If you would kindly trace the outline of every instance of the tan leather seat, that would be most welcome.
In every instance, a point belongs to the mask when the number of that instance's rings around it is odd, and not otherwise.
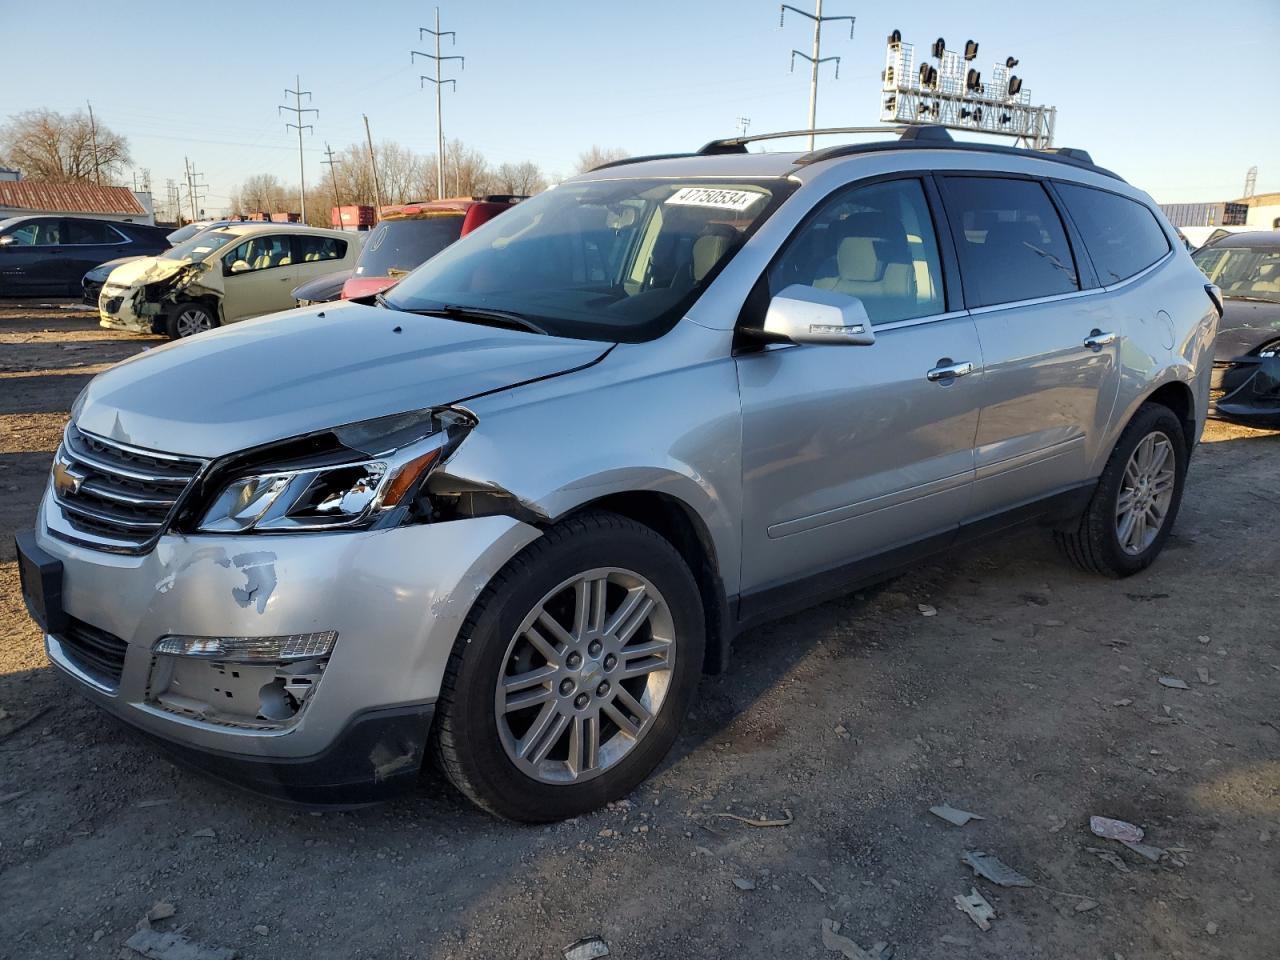
[[[871,237],[851,236],[843,239],[838,246],[836,256],[837,276],[818,278],[813,286],[866,299],[902,299],[914,297],[914,269],[909,262],[882,262],[877,254],[875,241]]]
[[[1254,292],[1280,292],[1280,263],[1270,262],[1260,266],[1258,273],[1258,279],[1250,285],[1250,290]]]
[[[695,241],[692,248],[692,272],[694,283],[700,282],[720,260],[728,250],[731,242],[729,238],[722,235],[703,235]]]

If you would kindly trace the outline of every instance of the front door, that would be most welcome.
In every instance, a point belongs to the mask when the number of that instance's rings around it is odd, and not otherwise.
[[[968,509],[982,374],[981,355],[973,321],[965,314],[947,311],[937,237],[923,184],[913,178],[848,187],[828,198],[790,240],[765,277],[771,295],[794,282],[859,297],[872,320],[877,342],[870,346],[779,345],[738,354],[737,361],[742,410],[743,499],[742,617],[753,617],[758,606],[828,591],[844,577],[866,572],[887,556],[906,556],[917,546],[939,546],[951,538]]]
[[[4,253],[0,257],[0,279],[5,289],[16,294],[55,295],[64,292],[65,281],[61,280],[63,256],[61,221],[56,218],[41,217],[25,221],[8,232]]]
[[[1062,220],[1045,186],[1035,179],[982,176],[942,177],[943,193],[962,271],[966,302],[976,324],[984,361],[983,402],[975,451],[975,479],[972,518],[981,518],[1064,490],[1088,480],[1098,441],[1105,435],[1119,387],[1118,355],[1122,330],[1111,303],[1092,282],[1090,265],[1076,261]]]
[[[102,263],[128,255],[130,242],[121,232],[106,222],[90,219],[66,218],[61,221],[63,252],[59,281],[68,292],[80,293],[82,279],[85,273]]]
[[[290,235],[257,234],[247,239],[221,258],[224,290],[221,323],[229,323],[294,307],[291,294],[297,274],[293,262]]]

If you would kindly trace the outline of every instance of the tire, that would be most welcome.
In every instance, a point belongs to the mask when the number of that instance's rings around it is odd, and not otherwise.
[[[165,322],[165,333],[173,340],[184,338],[214,329],[219,323],[214,311],[204,304],[193,302],[182,302],[173,307],[168,313]]]
[[[1055,538],[1066,554],[1082,570],[1118,578],[1130,576],[1150,566],[1163,547],[1173,527],[1181,501],[1189,458],[1183,424],[1169,409],[1160,404],[1148,403],[1141,406],[1118,440],[1089,503],[1070,530],[1055,532]],[[1121,495],[1130,503],[1137,499],[1137,506],[1129,514],[1141,514],[1143,525],[1122,526]],[[1142,466],[1139,448],[1150,452],[1155,469],[1148,471]],[[1140,509],[1145,502],[1151,505],[1146,511]],[[1140,480],[1148,472],[1145,487]],[[1171,465],[1172,477],[1166,472]],[[1121,535],[1127,531],[1125,543]]]
[[[612,513],[590,512],[560,522],[509,562],[482,592],[459,633],[445,671],[432,732],[436,761],[455,786],[478,806],[504,819],[546,823],[584,813],[625,795],[641,783],[669,751],[694,697],[701,672],[705,642],[702,603],[691,573],[676,549],[652,529]],[[630,617],[618,617],[622,604],[636,602]],[[515,676],[514,693],[498,689]],[[614,618],[623,621],[610,636],[607,629]],[[592,743],[592,724],[597,752],[578,748]],[[545,682],[527,683],[540,672],[547,674]],[[545,643],[539,646],[528,638],[535,632]]]

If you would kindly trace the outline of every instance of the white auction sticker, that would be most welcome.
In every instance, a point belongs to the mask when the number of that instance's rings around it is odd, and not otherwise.
[[[761,198],[763,194],[751,191],[702,187],[687,187],[680,189],[666,200],[666,204],[710,207],[742,212]]]

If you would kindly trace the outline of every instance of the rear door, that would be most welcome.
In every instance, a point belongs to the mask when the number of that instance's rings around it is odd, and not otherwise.
[[[296,282],[303,283],[332,272],[340,267],[343,261],[347,259],[350,244],[348,240],[319,235],[296,235],[291,238]]]
[[[983,356],[982,408],[977,431],[972,519],[979,519],[1085,482],[1109,422],[1119,387],[1118,357],[1122,336],[1119,320],[1082,254],[1078,261],[1066,227],[1046,185],[1033,177],[965,175],[939,177],[963,278],[965,300],[976,326]]]
[[[807,591],[816,594],[920,547],[945,545],[967,511],[973,475],[973,447],[979,416],[981,357],[973,321],[962,312],[947,309],[939,237],[924,180],[909,177],[846,187],[823,201],[790,239],[766,274],[766,298],[795,283],[858,296],[873,322],[877,342],[870,346],[778,345],[741,351],[737,357],[742,412],[743,504],[742,616]]]
[[[110,224],[102,221],[73,218],[65,218],[61,225],[63,241],[63,255],[60,265],[61,279],[72,292],[80,291],[81,281],[86,272],[106,261],[129,255],[130,251],[130,240],[119,230]]]
[[[294,307],[291,291],[296,284],[296,270],[292,258],[291,236],[287,234],[255,234],[221,257],[224,293],[222,323],[228,323]]]

